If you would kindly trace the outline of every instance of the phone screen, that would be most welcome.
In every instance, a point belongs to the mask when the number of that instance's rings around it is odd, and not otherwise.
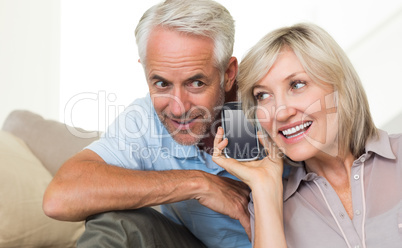
[[[228,144],[224,151],[226,157],[234,158],[240,161],[249,161],[257,159],[259,156],[259,145],[255,126],[250,122],[246,118],[241,108],[241,102],[231,102],[224,105],[222,112],[222,126],[224,130],[224,134],[225,138],[228,138]]]

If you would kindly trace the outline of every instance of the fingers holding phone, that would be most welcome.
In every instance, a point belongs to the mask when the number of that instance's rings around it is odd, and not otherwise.
[[[260,133],[257,134],[256,128],[245,117],[241,108],[241,103],[237,102],[226,103],[222,111],[222,127],[218,128],[214,143],[214,149],[213,158],[214,162],[250,186],[256,183],[266,179],[266,177],[277,177],[281,178],[283,170],[283,164],[282,160],[278,154],[278,148],[272,144]],[[260,142],[263,146],[263,150],[270,155],[263,158],[260,155]]]

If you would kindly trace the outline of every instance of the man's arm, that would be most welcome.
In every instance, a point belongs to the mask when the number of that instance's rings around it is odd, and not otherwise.
[[[249,193],[249,189],[244,183],[227,178],[213,175],[202,171],[190,170],[146,171],[132,170],[106,164],[102,158],[91,150],[83,150],[65,163],[59,170],[45,192],[43,206],[46,215],[59,220],[76,221],[84,220],[89,216],[97,213],[115,210],[132,209],[192,199],[197,199],[203,205],[215,211],[239,220],[245,228],[249,230],[249,214],[247,208]]]

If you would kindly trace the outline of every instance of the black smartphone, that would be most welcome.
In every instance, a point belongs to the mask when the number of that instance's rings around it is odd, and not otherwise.
[[[228,144],[223,151],[226,157],[234,158],[239,161],[250,161],[258,159],[260,154],[259,143],[257,135],[257,129],[251,122],[247,120],[241,107],[241,102],[229,102],[224,104],[221,114],[222,119],[222,126],[224,130],[224,138],[228,138]]]

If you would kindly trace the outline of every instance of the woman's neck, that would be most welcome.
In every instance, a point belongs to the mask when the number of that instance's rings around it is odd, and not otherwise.
[[[350,151],[344,156],[336,156],[336,157],[326,154],[322,154],[319,156],[314,157],[305,161],[306,167],[307,172],[313,172],[320,176],[322,176],[328,179],[327,176],[331,177],[331,174],[334,174],[335,177],[338,177],[342,175],[348,175],[349,179],[351,168],[355,159]]]
[[[351,168],[353,164],[354,158],[351,152],[343,157],[333,157],[329,155],[320,157],[313,158],[305,161],[306,167],[307,172],[313,172],[320,176],[324,177],[330,183],[332,187],[336,192],[342,203],[346,211],[351,219],[353,218],[353,210],[351,190],[350,181],[351,172]]]

